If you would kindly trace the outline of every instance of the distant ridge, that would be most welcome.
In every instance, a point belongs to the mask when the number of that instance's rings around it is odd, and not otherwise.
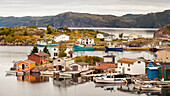
[[[145,14],[147,15],[137,14],[127,14],[120,17],[112,15],[102,15],[85,13],[69,12],[59,14],[55,16],[50,16],[34,17],[30,16],[22,17],[0,17],[0,27],[8,26],[6,27],[13,26],[31,26],[46,27],[48,24],[54,27],[65,27],[63,26],[72,27],[107,27],[126,28],[160,28],[168,24],[170,24],[170,10],[166,10],[163,12],[151,13]]]

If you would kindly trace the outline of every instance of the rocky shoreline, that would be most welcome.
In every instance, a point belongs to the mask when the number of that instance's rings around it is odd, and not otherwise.
[[[35,43],[21,42],[10,42],[3,40],[0,41],[0,46],[32,46],[37,45]]]

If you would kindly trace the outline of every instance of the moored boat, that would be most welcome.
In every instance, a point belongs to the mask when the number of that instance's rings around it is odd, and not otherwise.
[[[24,73],[24,72],[12,70],[6,71],[6,74],[9,75],[23,75]]]
[[[73,47],[74,51],[94,51],[94,47],[84,47],[77,45],[73,44]]]
[[[96,77],[95,82],[98,83],[105,83],[112,84],[119,83],[117,84],[127,83],[128,79],[128,78],[123,77],[123,75],[117,74],[113,74],[115,75],[109,74],[111,75],[107,75],[100,77]]]
[[[38,47],[46,47],[44,46],[51,47],[58,46],[58,44],[37,44]]]
[[[105,46],[105,50],[106,52],[111,51],[117,51],[122,52],[123,50],[123,48],[122,47],[118,47],[117,49],[117,47],[113,48],[108,48],[110,47]]]
[[[60,71],[55,71],[47,70],[45,71],[40,71],[41,75],[53,75],[59,72]]]
[[[145,86],[141,86],[141,90],[144,91],[161,91],[162,88],[150,85],[143,85]]]
[[[72,74],[63,72],[60,72],[59,75],[61,76],[72,77]]]

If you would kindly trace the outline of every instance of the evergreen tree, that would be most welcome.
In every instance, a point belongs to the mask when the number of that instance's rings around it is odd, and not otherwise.
[[[49,54],[50,56],[50,53],[46,46],[45,46],[43,50],[43,52]]]
[[[26,30],[24,33],[24,36],[27,36],[28,34]]]
[[[64,57],[68,55],[65,53],[66,49],[67,49],[66,44],[60,42],[59,45],[59,47],[58,52],[59,50],[58,54],[59,52],[58,57]]]
[[[52,26],[48,25],[47,26],[47,34],[52,34],[53,33],[52,28]]]
[[[38,49],[37,46],[34,46],[30,54],[37,53],[38,53]]]

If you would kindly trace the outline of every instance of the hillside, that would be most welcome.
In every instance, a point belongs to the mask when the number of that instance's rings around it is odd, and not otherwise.
[[[170,24],[160,29],[154,33],[154,38],[159,38],[170,39]]]
[[[34,17],[26,16],[28,17],[0,17],[0,27],[2,27],[7,26],[5,27],[14,26],[31,26],[46,27],[48,24],[54,27],[54,26],[61,27],[67,26],[68,27],[114,27],[129,28],[133,27],[140,28],[160,28],[168,24],[170,24],[170,10],[167,10],[163,12],[153,13],[149,13],[145,15],[139,14],[141,15],[135,14],[128,14],[121,16],[123,17],[119,17],[112,15],[102,15],[83,13],[68,12],[60,14],[59,14],[55,16]]]

